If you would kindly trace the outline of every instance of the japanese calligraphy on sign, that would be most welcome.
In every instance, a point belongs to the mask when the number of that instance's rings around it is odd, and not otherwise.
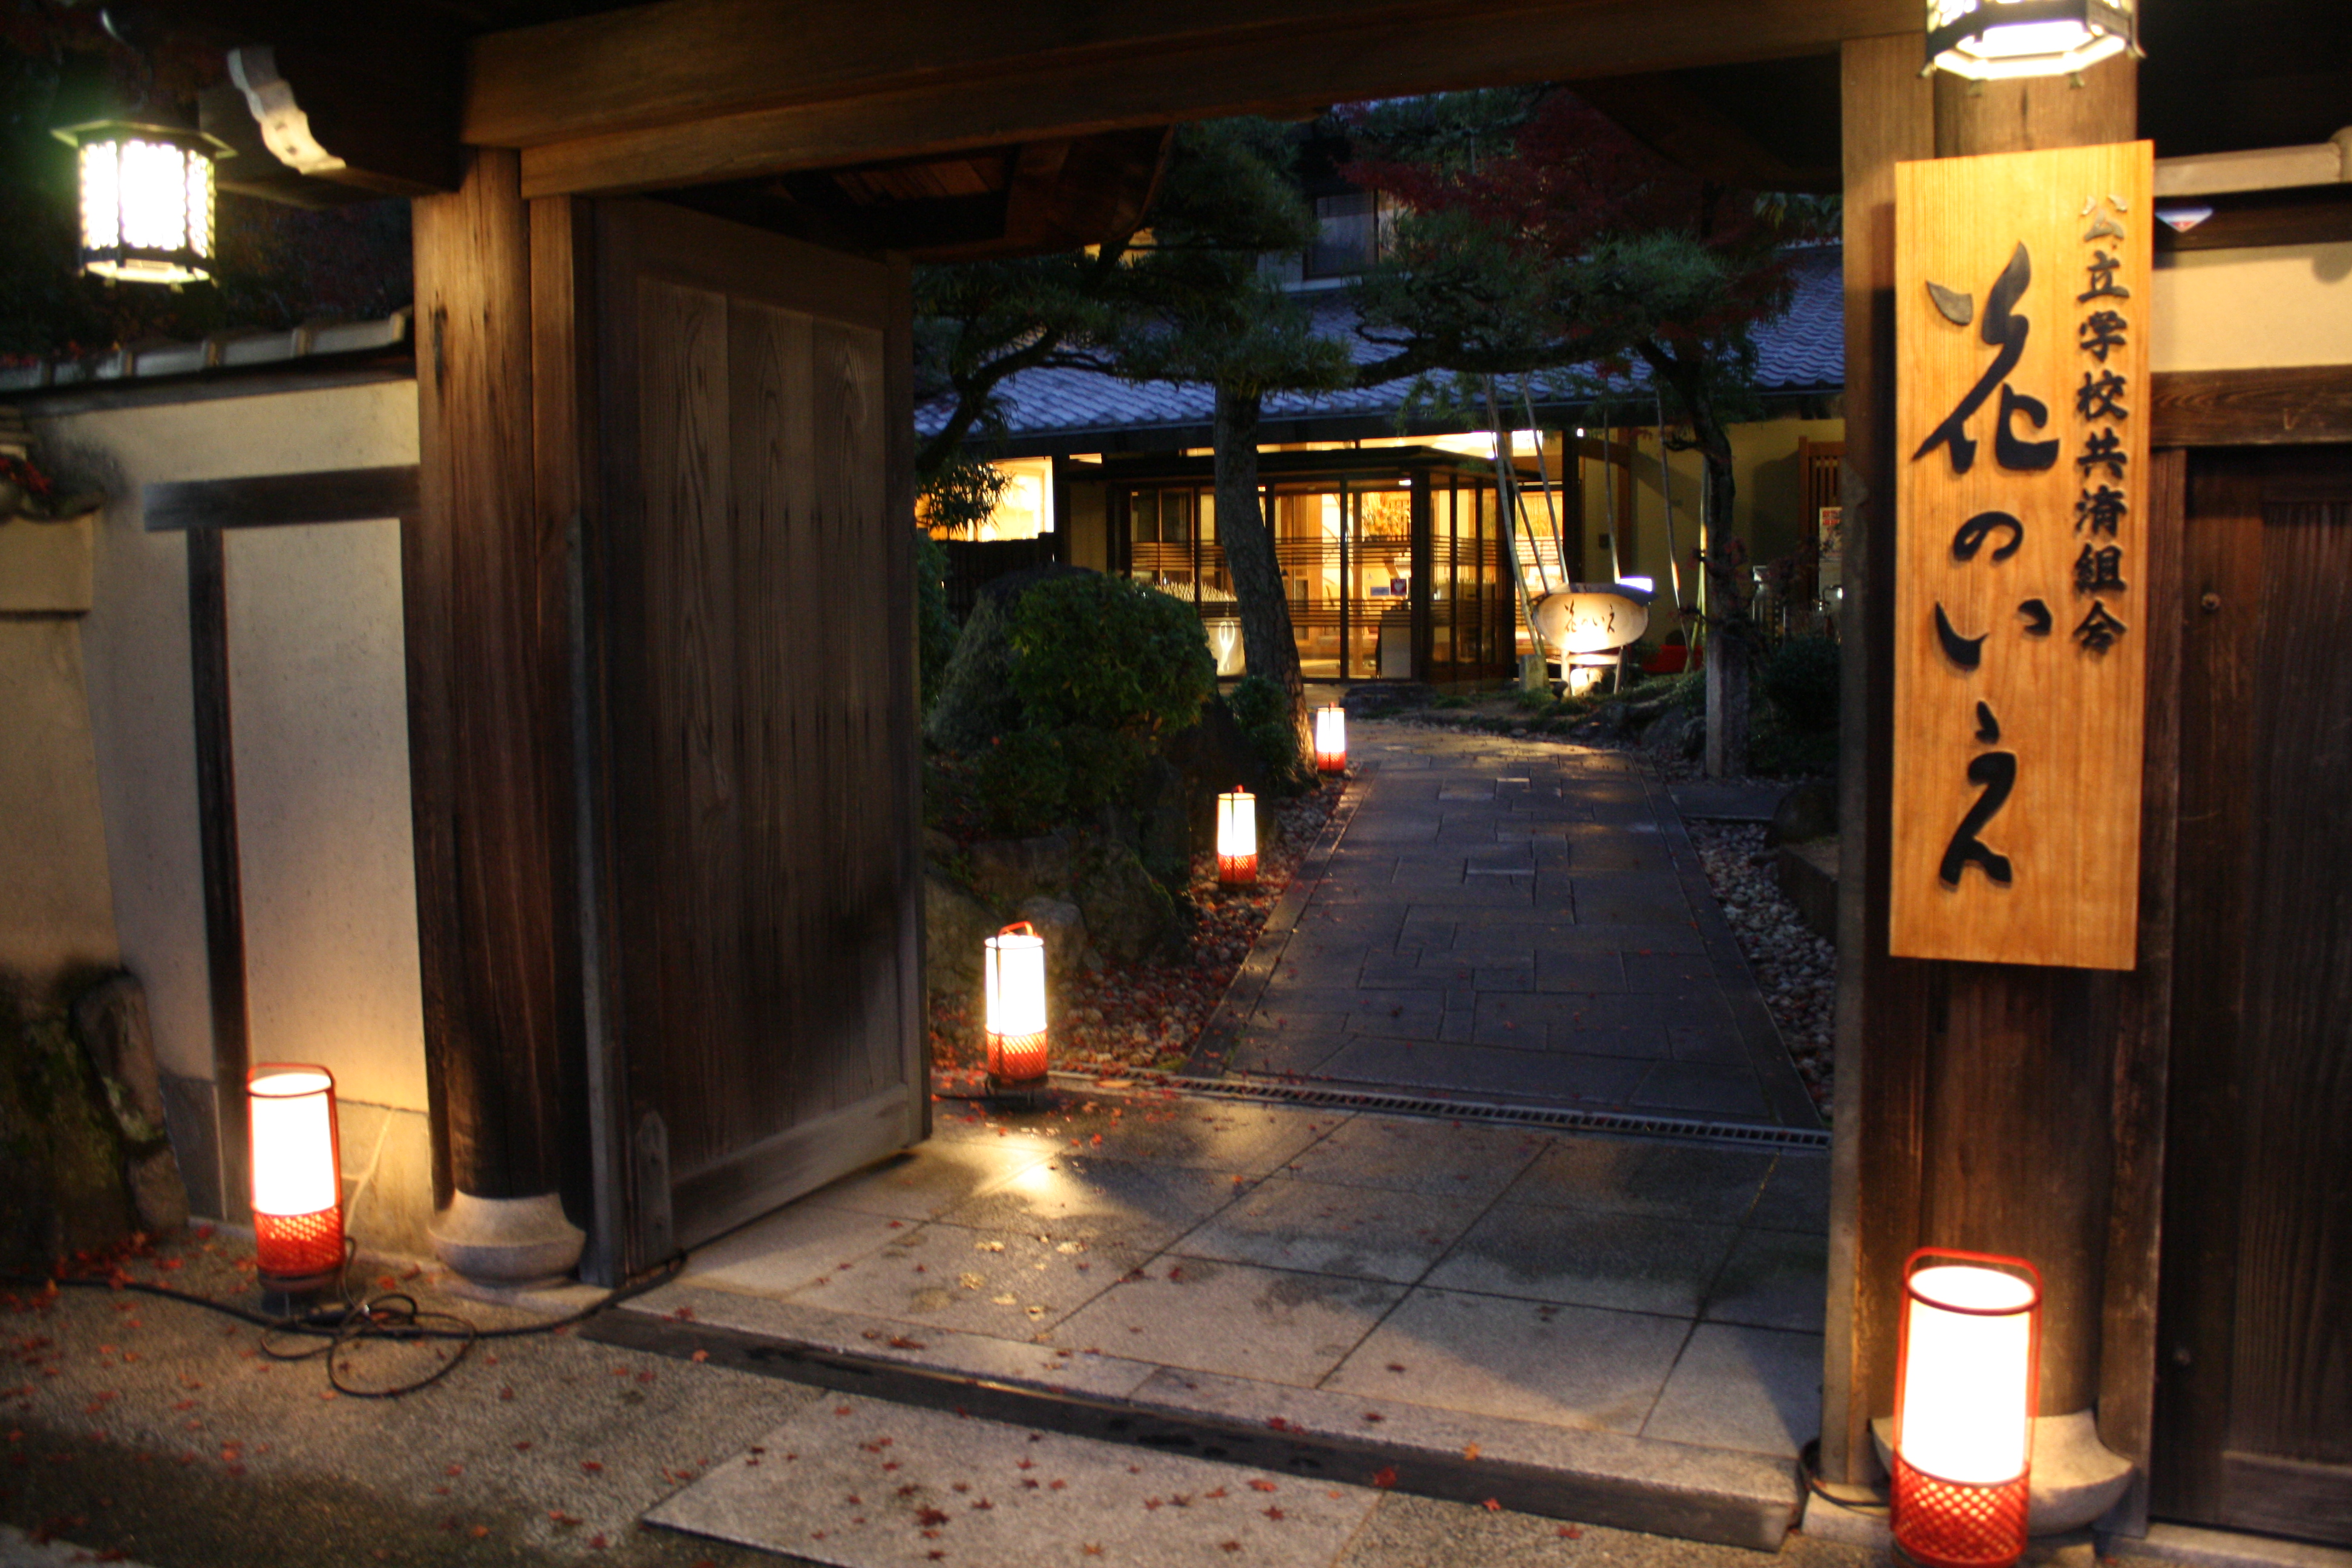
[[[1898,164],[1896,184],[1897,507],[1891,951],[1898,956],[2124,970],[2136,965],[2147,599],[2138,563],[2147,559],[2152,147],[2143,142]]]

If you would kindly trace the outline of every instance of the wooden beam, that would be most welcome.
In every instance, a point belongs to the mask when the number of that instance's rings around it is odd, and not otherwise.
[[[228,51],[230,79],[242,90],[270,158],[302,175],[377,195],[419,196],[453,191],[459,178],[457,126],[458,55],[454,47],[409,46],[391,58],[345,44],[324,46],[299,43],[246,43]]]
[[[2159,447],[2300,444],[2352,441],[2352,365],[2158,373],[2153,378],[2152,444]]]
[[[245,1082],[250,1058],[250,1007],[234,763],[225,540],[216,529],[196,529],[185,534],[199,835],[222,1216],[241,1223],[250,1214],[249,1145]]]
[[[885,29],[857,13],[779,12],[754,0],[666,0],[651,5],[477,39],[462,137],[471,144],[523,147],[526,195],[613,194],[1247,112],[1293,114],[1335,101],[1459,87],[1618,75],[1830,51],[1843,37],[1895,31],[1914,17],[1904,0],[1454,0],[1352,9],[1342,1],[1135,0],[1076,28],[1063,11],[992,12],[926,0]]]
[[[578,947],[572,905],[570,593],[566,531],[538,514],[530,224],[511,153],[476,153],[460,192],[417,201],[414,212],[418,341],[420,503],[401,531],[424,1029],[438,1205],[456,1189],[486,1199],[530,1198],[557,1186],[559,1081],[567,1037],[579,1027]]]
[[[1933,90],[1918,75],[1925,37],[1917,32],[1852,41],[1842,49],[1846,447],[1841,494],[1845,538],[1843,562],[1838,989],[1834,1039],[1841,1101],[1833,1127],[1829,1295],[1825,1350],[1821,1474],[1832,1482],[1864,1486],[1878,1472],[1868,1425],[1872,1415],[1891,1408],[1897,1328],[1896,1273],[1916,1231],[1920,1089],[1926,1016],[1919,965],[1891,958],[1887,946],[1892,716],[1894,507],[1897,466],[1895,447],[1894,164],[1934,156]]]
[[[142,522],[149,532],[328,523],[405,517],[416,509],[419,473],[416,465],[403,466],[325,470],[223,479],[146,484],[142,490]]]

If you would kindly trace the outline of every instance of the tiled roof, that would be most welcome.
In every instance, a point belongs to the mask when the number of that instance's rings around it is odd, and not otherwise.
[[[1000,387],[1012,442],[1021,450],[1082,449],[1063,444],[1115,431],[1132,437],[1162,431],[1170,439],[1197,440],[1212,421],[1214,394],[1206,384],[1131,383],[1092,372],[1042,368],[1015,374]],[[1796,291],[1789,312],[1756,331],[1759,390],[1785,395],[1833,392],[1843,384],[1843,297],[1840,250],[1831,245],[1794,253]],[[1267,395],[1262,412],[1265,422],[1360,419],[1392,421],[1412,383],[1402,378],[1378,385],[1328,393],[1279,393]],[[1352,313],[1343,295],[1331,295],[1314,305],[1319,331],[1348,339],[1359,364],[1386,353],[1355,336]],[[942,426],[950,408],[944,399],[917,408],[918,432],[927,436]],[[1638,370],[1630,385],[1642,390],[1647,382]]]

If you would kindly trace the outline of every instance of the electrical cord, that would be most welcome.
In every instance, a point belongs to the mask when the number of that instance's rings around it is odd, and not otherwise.
[[[274,1361],[295,1362],[324,1357],[328,1382],[337,1394],[353,1398],[394,1398],[425,1388],[447,1376],[479,1342],[553,1333],[576,1325],[676,1278],[688,1259],[682,1249],[641,1279],[614,1289],[594,1303],[562,1318],[510,1327],[484,1329],[459,1314],[423,1309],[412,1294],[396,1290],[354,1301],[349,1288],[350,1268],[357,1254],[357,1241],[347,1237],[340,1286],[341,1305],[274,1317],[236,1305],[160,1285],[112,1276],[33,1277],[0,1270],[0,1281],[29,1289],[68,1288],[128,1291],[193,1305],[262,1329],[261,1352]],[[367,1388],[344,1381],[352,1364],[343,1352],[372,1339],[399,1343],[451,1342],[459,1347],[423,1377],[382,1388]],[[310,1336],[326,1342],[298,1351],[271,1342],[278,1336]]]

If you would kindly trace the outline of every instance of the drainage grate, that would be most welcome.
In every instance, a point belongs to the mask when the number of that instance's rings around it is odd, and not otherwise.
[[[1758,1147],[1800,1150],[1828,1150],[1832,1137],[1827,1130],[1780,1127],[1633,1113],[1421,1097],[1377,1090],[1329,1089],[1258,1079],[1171,1077],[1154,1081],[1184,1093],[1202,1097],[1316,1106],[1487,1122],[1675,1138]],[[1096,1082],[1091,1074],[1054,1074],[1066,1089],[1085,1089]]]

